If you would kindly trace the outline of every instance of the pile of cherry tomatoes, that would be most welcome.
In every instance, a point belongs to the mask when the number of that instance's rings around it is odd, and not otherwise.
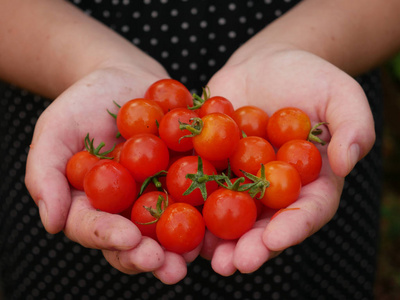
[[[88,134],[85,138],[85,149],[73,155],[67,163],[66,174],[71,185],[76,189],[83,190],[94,208],[111,213],[120,214],[132,220],[144,235],[157,240],[165,249],[178,253],[183,253],[193,250],[202,242],[206,228],[216,236],[223,239],[237,239],[253,227],[264,206],[274,209],[283,209],[296,201],[303,186],[315,180],[319,175],[322,163],[321,155],[314,142],[324,143],[318,137],[320,124],[312,127],[309,117],[300,109],[293,107],[282,108],[270,116],[260,108],[253,106],[246,106],[235,109],[229,100],[221,96],[210,96],[209,90],[203,89],[203,96],[192,95],[182,83],[172,79],[163,79],[152,84],[142,98],[133,99],[118,107],[118,112],[110,115],[115,118],[121,142],[108,151],[103,151],[104,142],[96,146]]]

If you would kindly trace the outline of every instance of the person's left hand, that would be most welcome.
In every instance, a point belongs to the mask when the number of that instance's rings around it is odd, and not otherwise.
[[[244,273],[254,272],[265,262],[289,247],[300,243],[313,234],[332,219],[338,207],[345,177],[359,160],[370,150],[375,140],[374,123],[367,100],[361,88],[355,80],[328,62],[310,53],[284,45],[270,45],[261,51],[248,53],[241,48],[220,71],[213,76],[208,85],[212,96],[223,96],[231,100],[236,108],[246,105],[253,105],[262,108],[270,115],[279,108],[290,106],[298,107],[308,114],[313,125],[320,122],[328,123],[321,138],[329,143],[324,146],[319,145],[323,160],[322,170],[318,179],[302,188],[299,199],[288,207],[297,209],[284,211],[272,219],[275,210],[265,209],[263,216],[256,222],[255,226],[238,240],[230,241],[220,240],[207,231],[202,251],[202,256],[211,260],[212,266],[217,273],[227,276],[232,274],[237,270]]]

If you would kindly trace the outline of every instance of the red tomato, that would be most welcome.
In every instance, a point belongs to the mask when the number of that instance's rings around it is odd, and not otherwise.
[[[209,161],[216,169],[217,171],[221,172],[227,169],[229,165],[229,160],[228,158],[226,159],[214,161]]]
[[[94,208],[111,213],[120,213],[127,208],[134,202],[136,195],[136,185],[135,181],[127,169],[120,164],[112,160],[101,160],[97,163],[96,163],[86,175],[84,179],[84,190],[90,202]]]
[[[166,178],[166,183],[168,192],[175,201],[188,203],[194,206],[198,206],[204,204],[205,201],[199,188],[194,189],[189,195],[183,195],[189,188],[193,182],[190,178],[187,178],[187,174],[194,174],[198,173],[198,156],[188,156],[179,159],[172,164],[168,170]],[[208,176],[217,174],[215,167],[211,163],[204,159],[202,159],[204,178]],[[209,181],[204,183],[204,185],[207,195],[214,191],[218,188],[218,184],[214,181]]]
[[[275,160],[276,158],[275,150],[269,142],[263,138],[256,136],[247,136],[239,141],[238,145],[233,153],[230,158],[231,168],[235,175],[239,177],[244,176],[241,170],[256,175],[262,164]]]
[[[122,143],[117,144],[114,148],[107,156],[111,158],[115,161],[119,162],[120,160],[120,156],[122,148],[124,144],[124,142],[120,142]]]
[[[258,136],[263,138],[267,138],[267,126],[269,119],[268,114],[263,110],[257,107],[253,106],[244,106],[235,110],[233,117],[240,129],[242,131],[248,136]]]
[[[159,130],[160,138],[165,142],[169,149],[176,151],[183,152],[193,149],[192,138],[181,138],[184,136],[192,134],[187,130],[180,130],[180,123],[189,123],[191,118],[198,118],[197,113],[186,108],[176,108],[166,113],[159,125]]]
[[[161,217],[162,211],[166,208],[164,204],[168,201],[168,205],[171,205],[173,202],[172,198],[168,196],[165,192],[155,191],[151,191],[140,196],[134,203],[132,208],[130,217],[132,222],[138,227],[142,234],[142,235],[150,237],[157,241],[156,229],[157,217]],[[146,207],[152,209],[159,216],[152,216]],[[160,211],[156,211],[159,209],[157,207],[160,195],[165,200],[160,202]],[[152,224],[146,224],[150,222]]]
[[[145,98],[153,100],[157,102],[161,107],[165,113],[175,108],[182,107],[186,108],[193,105],[193,99],[192,95],[188,89],[180,82],[176,80],[172,79],[163,79],[158,81],[157,81],[150,86],[145,93]]]
[[[198,111],[199,117],[203,117],[208,114],[215,113],[221,113],[231,116],[229,117],[233,117],[234,112],[234,108],[232,104],[229,100],[224,97],[220,96],[214,96],[209,98],[203,103],[201,107]]]
[[[75,188],[83,191],[84,189],[83,185],[84,177],[89,170],[101,159],[109,158],[109,154],[111,150],[103,152],[100,152],[105,145],[103,142],[98,145],[96,149],[93,143],[94,139],[89,139],[89,134],[87,134],[84,140],[85,150],[75,153],[68,161],[66,167],[66,176],[70,184]]]
[[[120,163],[128,169],[136,181],[143,182],[148,177],[154,175],[159,172],[167,169],[169,160],[169,152],[167,147],[163,141],[157,136],[150,134],[137,134],[126,141],[121,151],[120,159]]]
[[[277,160],[285,161],[291,164],[296,168],[300,175],[301,179],[302,185],[305,185],[313,181],[318,178],[322,165],[322,158],[320,153],[317,147],[312,143],[308,141],[304,140],[291,140],[282,145],[279,149],[277,153]]]
[[[265,205],[263,205],[259,199],[253,198],[251,199],[253,199],[257,209],[257,217],[259,217],[263,211],[265,207]],[[241,186],[245,184],[251,184],[252,182],[251,180],[243,176],[244,180],[240,185]],[[239,178],[240,177],[234,177],[236,178],[231,178],[230,181],[233,185]],[[220,186],[219,189],[225,189],[224,187]],[[226,182],[222,184],[225,186],[227,186]],[[247,192],[248,194],[248,191],[244,191]]]
[[[181,254],[194,250],[203,240],[205,232],[205,226],[203,217],[197,209],[191,205],[186,203],[175,203],[168,206],[162,214],[156,225],[156,232],[158,240],[160,243],[166,250]]]
[[[307,114],[303,111],[297,108],[291,107],[287,107],[279,110],[274,113],[270,118],[267,127],[267,131],[268,139],[271,144],[277,148],[281,147],[284,143],[290,140],[296,139],[300,139],[305,140],[307,139],[311,129],[311,123],[309,118]]]
[[[201,118],[203,125],[199,134],[192,136],[194,149],[198,155],[210,161],[224,160],[231,156],[240,139],[240,133],[239,128],[233,119],[227,115],[219,113],[212,113]]]
[[[74,154],[67,162],[66,171],[66,175],[69,182],[73,187],[79,190],[84,190],[83,183],[86,173],[101,159],[85,150],[83,150]]]
[[[253,227],[257,217],[257,209],[254,201],[247,192],[240,192],[222,188],[210,194],[205,203],[202,212],[206,226],[210,232],[220,238],[228,240],[237,239]]]
[[[301,179],[299,174],[295,167],[286,162],[280,161],[272,161],[264,165],[265,171],[265,179],[269,182],[269,186],[265,190],[264,196],[260,199],[263,204],[271,208],[276,209],[286,208],[289,205],[295,202],[298,198],[301,188]],[[256,175],[261,178],[261,169]]]
[[[119,109],[116,120],[119,133],[126,139],[127,139],[138,133],[150,133],[158,136],[158,124],[164,116],[164,113],[161,107],[154,101],[146,99],[138,98],[137,99],[133,99],[127,102]]]

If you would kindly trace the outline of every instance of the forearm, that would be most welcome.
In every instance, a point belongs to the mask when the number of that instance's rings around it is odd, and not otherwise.
[[[55,97],[76,81],[97,68],[102,68],[116,65],[126,69],[133,65],[144,70],[162,70],[161,66],[130,43],[111,30],[99,23],[65,1],[57,0],[43,0],[39,1],[27,0],[0,0],[0,18],[2,25],[0,29],[0,78],[27,89],[49,97]]]
[[[371,0],[359,1],[337,0],[304,0],[293,9],[268,26],[251,40],[251,48],[262,49],[272,44],[280,44],[292,46],[315,54],[329,61],[341,69],[352,75],[357,75],[383,62],[400,50],[400,21],[399,17],[400,1],[395,0],[381,1]]]

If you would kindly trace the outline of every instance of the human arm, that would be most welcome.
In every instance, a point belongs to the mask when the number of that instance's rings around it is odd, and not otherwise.
[[[329,144],[320,148],[324,159],[321,175],[317,181],[304,187],[298,201],[291,206],[299,209],[285,212],[270,220],[272,212],[266,212],[264,219],[257,223],[256,227],[237,242],[220,241],[214,237],[206,240],[203,255],[212,260],[213,269],[224,275],[229,275],[237,269],[242,272],[251,272],[286,248],[301,242],[331,220],[338,207],[344,179],[358,161],[368,153],[375,140],[374,123],[367,99],[359,84],[350,75],[355,75],[375,67],[398,50],[400,37],[397,14],[399,2],[393,1],[384,5],[372,1],[363,2],[363,7],[355,7],[355,2],[343,1],[317,1],[309,0],[302,3],[270,25],[236,51],[228,62],[210,81],[208,85],[213,95],[223,95],[230,99],[238,106],[249,104],[260,106],[270,114],[281,107],[292,105],[302,108],[310,115],[313,123],[324,121],[329,123],[325,132]]]

